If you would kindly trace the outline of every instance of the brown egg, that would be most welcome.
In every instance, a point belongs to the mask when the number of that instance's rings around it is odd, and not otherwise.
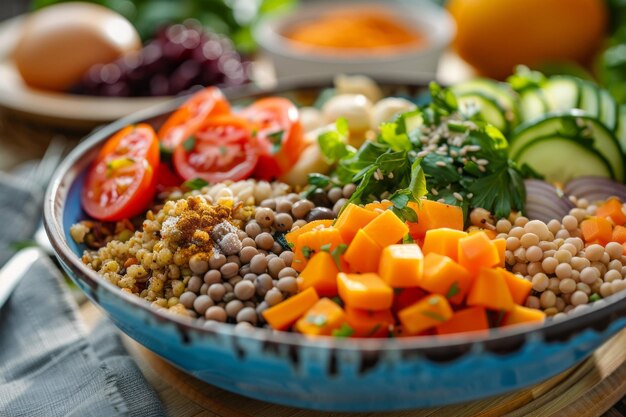
[[[62,91],[66,90],[79,80],[91,66],[95,64],[112,62],[127,52],[140,49],[141,41],[135,29],[130,22],[120,15],[102,6],[87,3],[71,2],[47,7],[28,16],[23,28],[23,33],[13,52],[13,58],[18,69],[25,82],[32,87],[49,90]]]

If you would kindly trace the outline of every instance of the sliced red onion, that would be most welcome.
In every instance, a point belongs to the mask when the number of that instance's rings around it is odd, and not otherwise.
[[[528,179],[524,181],[526,189],[526,201],[525,208],[526,216],[530,219],[540,220],[546,223],[553,219],[561,220],[563,216],[567,215],[574,205],[563,193],[551,184],[542,180],[532,179]]]
[[[564,188],[564,193],[569,196],[574,196],[577,198],[586,198],[589,202],[604,201],[613,196],[617,197],[622,201],[626,201],[626,185],[604,177],[597,177],[587,176],[585,177],[579,177],[572,180],[567,183]]]

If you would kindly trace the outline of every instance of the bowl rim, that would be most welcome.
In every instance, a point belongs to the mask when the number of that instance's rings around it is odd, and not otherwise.
[[[200,324],[195,320],[152,308],[151,304],[135,295],[124,292],[84,264],[68,245],[63,227],[63,217],[65,202],[60,200],[59,194],[64,192],[66,198],[69,187],[64,181],[66,175],[77,170],[76,164],[83,161],[85,155],[100,146],[102,142],[124,126],[162,115],[177,108],[189,96],[183,96],[132,114],[107,125],[89,134],[62,162],[53,176],[45,194],[43,216],[43,223],[56,255],[79,279],[95,290],[99,287],[137,308],[144,310],[159,321],[174,324],[180,333],[188,334],[192,332],[198,335],[216,334],[254,339],[258,341],[288,345],[363,351],[407,351],[439,352],[443,349],[468,349],[482,344],[494,347],[516,345],[521,341],[534,338],[550,340],[565,340],[575,333],[588,329],[597,329],[601,320],[626,315],[626,291],[614,294],[581,310],[570,313],[567,318],[560,320],[547,320],[541,325],[521,325],[492,329],[486,334],[464,333],[446,336],[414,336],[410,337],[369,339],[363,338],[340,338],[325,336],[312,338],[297,333],[256,328],[236,331],[234,324],[212,322],[208,325]],[[230,100],[244,99],[266,94],[282,94],[295,90],[331,88],[332,77],[295,77],[280,82],[273,88],[266,88],[250,85],[228,88],[223,91]],[[400,88],[426,88],[423,82],[400,82],[375,75],[374,80],[381,85],[390,85]]]
[[[425,55],[443,48],[449,45],[456,31],[456,25],[452,17],[446,9],[429,1],[418,0],[390,3],[386,3],[379,0],[348,0],[340,3],[330,0],[319,0],[301,5],[295,10],[263,17],[253,28],[255,37],[262,48],[274,54],[296,58],[303,60],[321,62],[326,64],[333,63],[339,63],[348,64],[385,61],[392,61]],[[303,15],[317,15],[325,13],[330,9],[337,8],[344,9],[350,5],[355,5],[359,7],[377,7],[385,9],[391,14],[402,15],[406,21],[412,20],[417,22],[412,16],[424,14],[431,20],[437,21],[432,26],[433,32],[423,33],[427,41],[418,47],[404,46],[393,47],[379,54],[373,54],[366,51],[352,51],[345,53],[340,49],[311,45],[304,45],[288,38],[281,33],[282,28],[289,25]],[[421,19],[417,26],[424,26]]]

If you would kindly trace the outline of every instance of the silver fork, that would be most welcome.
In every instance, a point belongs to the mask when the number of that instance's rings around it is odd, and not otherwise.
[[[52,249],[40,219],[38,228],[34,236],[38,246],[29,247],[22,249],[13,255],[0,270],[0,309],[4,305],[17,285],[25,275],[30,266],[40,258],[52,253]],[[42,158],[32,170],[24,177],[26,181],[41,188],[41,192],[43,192],[64,155],[67,145],[66,139],[60,136],[55,136],[51,141]]]

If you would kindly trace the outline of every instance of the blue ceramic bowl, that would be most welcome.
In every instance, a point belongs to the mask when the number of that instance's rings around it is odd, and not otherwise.
[[[101,145],[110,135],[129,123],[147,122],[157,126],[182,100],[176,101],[116,122],[92,134],[71,153],[56,173],[47,192],[44,215],[46,228],[59,260],[68,274],[93,302],[100,306],[122,331],[184,371],[206,382],[245,396],[286,405],[321,410],[346,411],[378,411],[436,406],[473,400],[521,388],[549,378],[578,363],[592,353],[596,348],[626,325],[626,291],[609,297],[562,321],[549,321],[541,327],[520,327],[494,330],[488,335],[481,337],[458,336],[443,339],[434,337],[368,340],[318,338],[312,339],[296,334],[258,329],[243,332],[235,331],[233,325],[217,323],[209,329],[191,320],[152,309],[148,302],[119,290],[81,262],[82,249],[69,236],[70,225],[87,217],[80,207],[80,193],[85,171]],[[285,86],[270,93],[286,95],[301,101],[311,100],[327,85]],[[415,94],[420,86],[380,82],[387,94]],[[264,92],[240,91],[230,95],[233,100],[260,97]]]

